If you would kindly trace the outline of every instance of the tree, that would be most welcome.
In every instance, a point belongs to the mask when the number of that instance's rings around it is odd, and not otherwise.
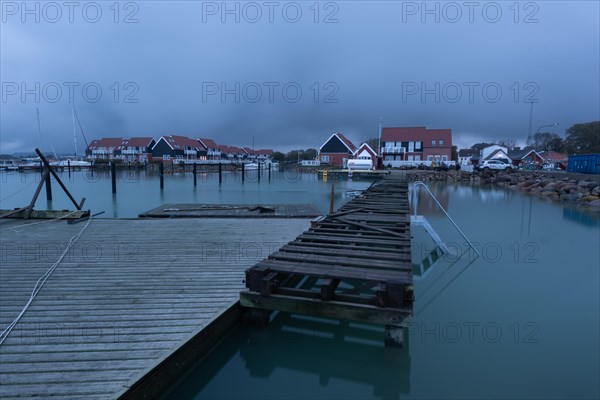
[[[571,154],[600,153],[600,120],[588,123],[576,124],[570,127],[567,131],[567,136],[564,142],[565,151]]]
[[[377,153],[381,152],[380,151],[380,149],[378,149],[379,145],[379,139],[377,138],[370,138],[368,139],[367,139],[363,142],[365,143],[371,147]]]
[[[277,161],[278,162],[283,163],[285,159],[285,155],[281,152],[277,151],[274,151],[272,155],[273,160]]]
[[[493,142],[494,144],[499,145],[505,147],[509,149],[513,149],[516,145],[516,141],[514,139],[510,139],[506,138],[508,139],[504,139],[494,140]]]
[[[528,149],[534,149],[538,151],[562,151],[563,144],[563,140],[558,134],[547,132],[539,132],[534,134],[532,143],[528,147]]]
[[[311,148],[307,149],[306,149],[304,153],[304,159],[311,160],[317,159],[316,158],[318,153],[317,149]]]

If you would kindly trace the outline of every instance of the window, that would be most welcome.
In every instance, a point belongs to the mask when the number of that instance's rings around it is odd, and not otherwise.
[[[327,163],[329,162],[329,158],[331,158],[327,155],[322,155],[321,158],[321,162]]]
[[[428,157],[427,155],[427,161],[432,161],[433,160],[433,156],[429,155]]]
[[[444,145],[444,141],[443,140],[439,140],[439,144],[440,146]]]
[[[436,141],[434,140],[432,140],[432,146],[435,146],[436,145]]]
[[[408,145],[408,151],[410,152],[414,152],[414,142],[409,142]]]
[[[421,160],[421,156],[419,155],[415,155],[414,157],[415,161],[419,161]]]
[[[442,161],[447,161],[448,159],[446,155],[442,156]]]
[[[408,157],[408,161],[414,161],[414,156],[413,155],[409,155]]]
[[[421,148],[421,146],[422,142],[415,142],[415,148],[416,150],[420,150]]]

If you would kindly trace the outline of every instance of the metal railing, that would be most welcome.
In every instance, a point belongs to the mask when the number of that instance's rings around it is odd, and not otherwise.
[[[424,187],[427,192],[438,206],[443,212],[449,220],[454,226],[469,245],[478,256],[481,257],[480,253],[477,251],[471,242],[462,231],[439,202],[433,193],[429,189],[422,181],[415,181],[413,184],[413,194],[412,192],[413,199],[414,217],[417,218],[417,187],[420,186]]]

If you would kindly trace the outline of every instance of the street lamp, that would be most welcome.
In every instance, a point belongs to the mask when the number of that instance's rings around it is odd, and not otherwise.
[[[535,134],[539,133],[540,129],[544,128],[545,127],[550,127],[557,126],[560,124],[558,123],[554,123],[552,124],[548,124],[540,126],[536,131]]]
[[[544,128],[545,127],[552,127],[557,126],[560,124],[558,123],[552,123],[554,124],[549,124],[541,125],[536,131],[534,137],[539,133],[540,129]]]

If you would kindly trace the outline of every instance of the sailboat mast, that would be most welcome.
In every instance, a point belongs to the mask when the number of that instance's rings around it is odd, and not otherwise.
[[[72,108],[72,124],[74,141],[75,151],[75,157],[77,160],[77,139],[75,121],[75,114],[73,106]]]
[[[41,150],[42,148],[42,138],[40,121],[39,108],[36,108],[37,124],[38,128],[39,142],[39,146]]]

